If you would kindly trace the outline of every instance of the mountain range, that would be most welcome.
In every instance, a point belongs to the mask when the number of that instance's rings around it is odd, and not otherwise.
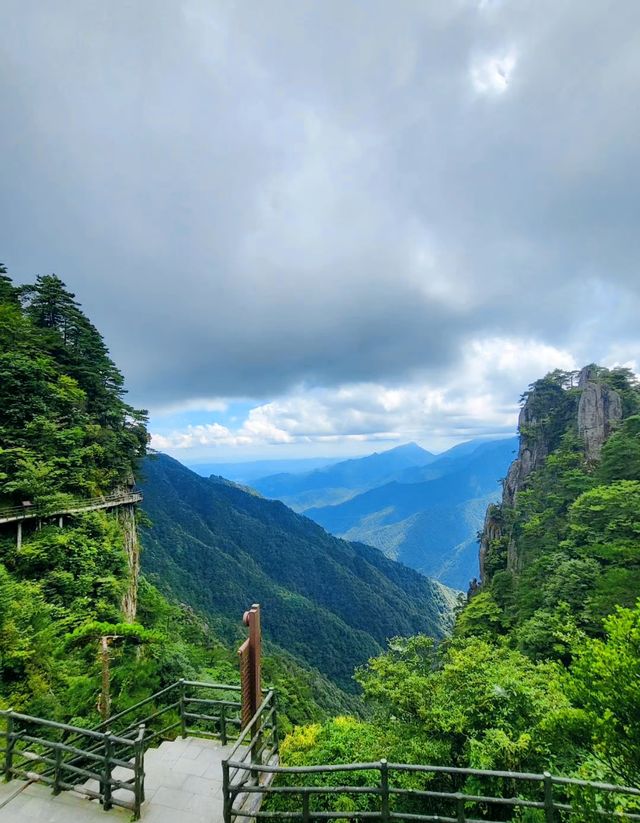
[[[267,500],[224,481],[201,477],[166,455],[146,459],[143,475],[144,509],[154,525],[143,534],[143,571],[163,592],[203,614],[224,632],[252,601],[263,605],[265,638],[318,670],[347,691],[353,691],[352,671],[383,648],[388,638],[422,632],[442,638],[450,626],[456,597],[454,591],[387,557],[376,548],[335,538],[307,517],[297,514],[280,502]]]
[[[516,437],[499,440],[474,440],[463,443],[439,455],[435,455],[412,443],[363,458],[348,460],[301,474],[277,474],[253,481],[252,486],[265,496],[279,499],[306,515],[337,536],[375,546],[391,558],[396,559],[455,588],[466,589],[470,580],[478,575],[477,538],[487,505],[498,500],[501,492],[499,481],[505,475],[517,446]]]

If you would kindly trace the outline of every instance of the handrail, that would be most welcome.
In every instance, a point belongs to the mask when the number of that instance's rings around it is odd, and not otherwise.
[[[329,820],[337,818],[348,820],[372,819],[386,823],[391,820],[434,821],[480,823],[479,817],[485,822],[493,807],[532,808],[542,810],[548,823],[559,820],[556,813],[565,812],[579,814],[583,812],[571,789],[594,794],[588,813],[611,819],[640,822],[640,807],[635,805],[640,797],[640,788],[552,775],[547,772],[541,774],[418,764],[389,763],[385,761],[304,766],[283,766],[271,763],[246,762],[246,758],[234,759],[230,756],[223,766],[224,823],[234,823],[237,819],[267,817],[273,820]],[[469,777],[506,780],[529,787],[522,798],[514,787],[515,797],[468,793],[451,790],[457,779]],[[377,772],[380,776],[370,783],[366,780],[346,785],[300,784],[301,775],[311,775],[322,781],[322,774],[348,773],[359,772]],[[425,774],[427,781],[410,788],[403,782],[399,785],[391,785],[391,773]],[[602,794],[616,796],[619,806],[625,798],[634,804],[631,811],[615,810]],[[345,802],[336,808],[330,803],[331,796],[353,796],[350,812]],[[272,803],[268,811],[260,811],[262,800],[281,797],[280,805]],[[358,796],[365,796],[365,805],[355,803]],[[442,786],[437,777],[451,779]],[[316,798],[314,810],[310,807],[311,798]],[[288,796],[291,800],[282,808],[282,802]],[[269,776],[270,781],[260,779],[260,775]],[[254,798],[253,803],[247,802],[247,798]],[[238,796],[243,801],[236,805]]]
[[[107,731],[102,732],[36,717],[8,709],[0,712],[0,716],[6,722],[3,769],[6,780],[14,777],[40,781],[51,786],[55,795],[64,790],[74,790],[100,801],[106,810],[115,805],[133,811],[134,819],[139,819],[144,793],[144,724],[139,727],[137,736],[133,739],[122,737]],[[112,771],[117,767],[131,770],[132,776],[126,779],[115,778]],[[119,789],[130,791],[133,796],[130,802],[112,793]],[[71,736],[76,746],[63,739],[52,739],[51,732]],[[85,784],[90,780],[98,781],[98,791]]]
[[[0,741],[4,736],[4,769],[5,778],[20,777],[39,780],[51,786],[54,793],[71,788],[98,800],[108,809],[115,805],[132,810],[137,821],[144,798],[144,752],[154,740],[164,737],[186,736],[190,734],[219,737],[225,745],[229,736],[229,727],[239,728],[241,702],[229,699],[224,692],[236,693],[241,689],[237,685],[180,680],[120,712],[92,729],[84,728],[8,710],[0,711],[0,719],[6,719],[6,730],[0,730]],[[113,778],[112,772],[117,765],[133,772],[127,780]],[[128,802],[113,794],[116,789],[125,789],[133,793],[132,801]],[[99,786],[98,791],[81,784],[88,780],[96,780]],[[208,692],[223,692],[219,699],[200,696]],[[32,727],[43,729],[41,734],[30,734]],[[140,710],[149,707],[146,712]]]
[[[116,493],[109,495],[90,498],[71,498],[65,503],[55,504],[50,508],[46,505],[41,504],[26,506],[17,506],[0,508],[0,522],[7,522],[30,519],[38,517],[49,517],[122,504],[137,503],[143,499],[143,494],[139,491],[124,493]]]

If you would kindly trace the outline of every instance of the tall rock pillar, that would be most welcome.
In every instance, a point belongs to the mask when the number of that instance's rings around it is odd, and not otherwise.
[[[135,621],[137,609],[138,582],[140,570],[140,549],[136,525],[135,504],[120,506],[117,511],[117,516],[123,531],[124,539],[124,547],[128,564],[128,585],[122,600],[122,610],[126,621],[131,622]]]

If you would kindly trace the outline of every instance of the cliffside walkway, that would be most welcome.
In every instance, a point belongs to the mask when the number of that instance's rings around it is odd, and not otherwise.
[[[63,506],[55,507],[47,507],[27,504],[6,508],[0,508],[0,524],[53,517],[78,514],[89,511],[114,508],[126,505],[133,505],[141,502],[143,498],[142,493],[136,491],[125,493],[118,493],[100,497],[73,500]]]
[[[241,686],[181,680],[112,717],[92,730],[22,714],[11,710],[0,711],[0,767],[6,782],[0,785],[0,823],[27,823],[35,820],[50,823],[97,823],[105,820],[104,811],[111,811],[114,821],[142,820],[146,823],[229,823],[232,807],[236,816],[252,816],[259,808],[263,796],[251,793],[249,786],[266,787],[272,780],[271,775],[259,776],[252,772],[244,776],[244,766],[276,766],[278,746],[274,691],[268,691],[257,713],[244,725],[242,718]],[[231,797],[230,775],[241,778]]]
[[[196,737],[162,742],[159,747],[150,749],[145,753],[145,799],[141,812],[143,823],[223,823],[222,761],[231,750],[231,746],[223,746],[218,741]],[[22,781],[0,784],[0,823],[32,823],[39,821],[54,823],[129,823],[132,812],[115,807],[105,816],[103,806],[96,800],[75,792],[63,792],[56,796],[44,785]],[[124,769],[116,769],[113,776],[124,778]],[[92,781],[87,788],[98,789],[97,781]],[[126,794],[121,788],[120,797]]]

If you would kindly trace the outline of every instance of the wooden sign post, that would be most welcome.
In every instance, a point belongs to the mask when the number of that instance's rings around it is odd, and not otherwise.
[[[250,610],[244,612],[243,623],[249,628],[249,635],[238,651],[240,666],[242,694],[242,710],[241,715],[242,729],[246,727],[257,711],[262,702],[261,673],[261,642],[260,609],[259,604],[253,604]]]

